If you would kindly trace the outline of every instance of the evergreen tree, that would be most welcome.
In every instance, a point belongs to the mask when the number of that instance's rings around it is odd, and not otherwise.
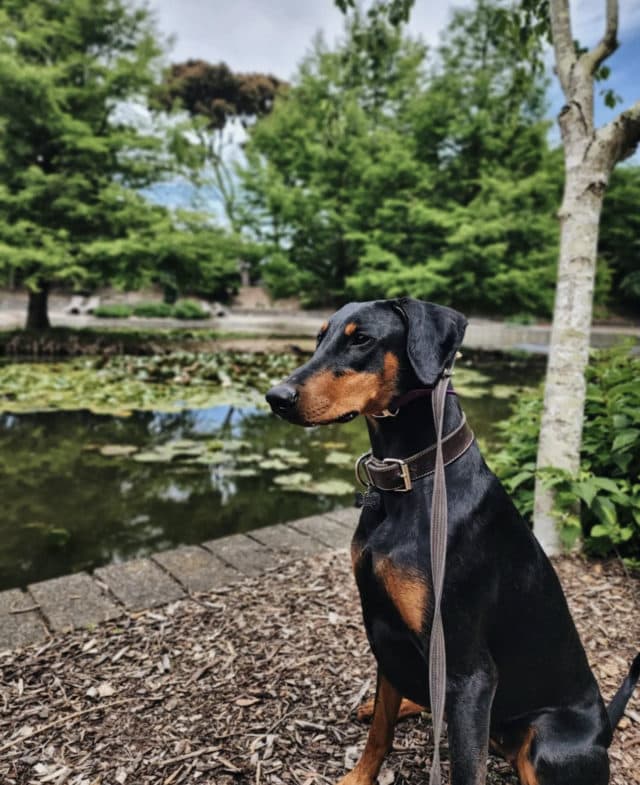
[[[598,258],[599,270],[603,262],[608,266],[611,277],[612,295],[609,304],[613,309],[623,308],[637,317],[640,313],[640,208],[640,166],[627,166],[618,167],[614,171],[604,200],[598,247]]]
[[[157,180],[174,161],[158,133],[143,132],[135,121],[136,108],[153,85],[160,55],[156,33],[147,9],[121,0],[0,0],[0,184],[0,274],[28,288],[30,294],[27,327],[48,327],[47,294],[54,282],[67,282],[87,286],[104,278],[93,244],[122,240],[143,213],[156,214],[134,190]]]
[[[247,149],[249,165],[244,174],[248,212],[255,217],[255,228],[271,245],[272,253],[264,274],[275,294],[300,293],[309,302],[337,302],[346,296],[379,297],[407,294],[442,301],[472,311],[506,313],[522,311],[548,313],[552,303],[557,231],[554,214],[560,190],[557,162],[546,143],[548,124],[543,120],[545,86],[536,72],[522,63],[516,46],[494,34],[495,18],[503,4],[480,0],[472,12],[455,13],[437,52],[428,60],[423,46],[406,38],[400,28],[390,24],[378,5],[368,15],[355,11],[348,17],[346,38],[334,52],[319,44],[303,64],[289,92],[277,99],[273,114],[253,127]]]

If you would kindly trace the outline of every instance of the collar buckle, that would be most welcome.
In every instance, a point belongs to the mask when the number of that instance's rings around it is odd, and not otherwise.
[[[405,460],[397,458],[386,458],[382,460],[384,464],[393,464],[399,466],[402,479],[404,483],[404,487],[395,489],[398,492],[404,493],[412,490],[412,482],[409,465]]]

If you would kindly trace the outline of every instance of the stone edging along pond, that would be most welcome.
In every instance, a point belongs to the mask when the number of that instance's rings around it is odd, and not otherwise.
[[[204,592],[223,587],[317,552],[349,547],[358,512],[350,507],[339,510],[209,541],[197,546],[183,546],[148,557],[96,569],[92,575],[82,572],[32,584],[26,590],[12,589],[0,593],[0,651],[45,641],[56,633],[76,628],[89,627],[114,618],[184,598],[194,592]]]

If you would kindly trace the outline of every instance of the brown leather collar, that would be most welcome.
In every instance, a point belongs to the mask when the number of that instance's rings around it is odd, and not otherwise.
[[[387,458],[378,460],[370,453],[366,453],[357,460],[355,469],[357,478],[363,485],[376,487],[380,490],[402,492],[411,491],[414,481],[433,473],[435,469],[436,451],[435,444],[405,459]],[[467,451],[474,439],[474,434],[463,415],[461,423],[441,441],[445,466],[453,462]]]

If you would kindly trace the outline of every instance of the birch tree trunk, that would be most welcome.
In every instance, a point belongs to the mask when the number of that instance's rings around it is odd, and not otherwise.
[[[550,18],[557,72],[566,101],[559,118],[565,161],[565,188],[559,218],[561,226],[557,284],[537,462],[538,468],[557,467],[575,474],[579,467],[585,396],[585,371],[588,359],[600,216],[605,191],[615,164],[633,152],[640,138],[640,102],[600,129],[595,129],[593,113],[593,83],[596,69],[617,48],[618,0],[606,0],[606,33],[594,49],[578,56],[574,47],[568,0],[550,0]],[[560,551],[559,535],[553,514],[554,492],[537,479],[534,502],[534,531],[548,554]]]

